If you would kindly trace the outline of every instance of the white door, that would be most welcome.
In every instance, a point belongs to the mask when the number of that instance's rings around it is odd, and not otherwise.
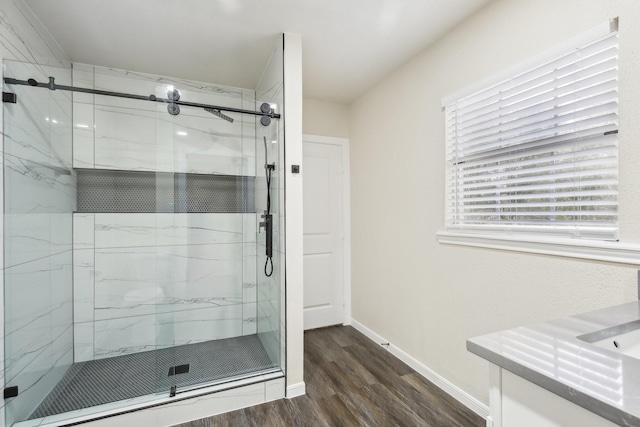
[[[304,328],[309,329],[344,323],[343,242],[343,146],[334,144],[314,142],[306,139],[303,142],[303,156],[304,178],[303,182],[304,236]]]

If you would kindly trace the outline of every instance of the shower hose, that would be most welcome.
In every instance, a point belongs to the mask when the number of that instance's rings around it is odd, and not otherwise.
[[[266,176],[267,198],[267,206],[265,218],[265,225],[270,219],[270,208],[271,202],[270,198],[271,176],[272,172],[275,168],[275,162],[272,166],[268,163],[267,144],[266,138],[264,135],[263,137],[265,152],[265,170]],[[264,268],[264,272],[267,277],[270,277],[273,273],[273,266],[272,255],[268,255],[272,252],[268,250],[268,253],[266,257]],[[268,230],[266,226],[265,228],[267,233],[272,233],[272,226],[268,226]],[[268,235],[266,240],[271,240]]]

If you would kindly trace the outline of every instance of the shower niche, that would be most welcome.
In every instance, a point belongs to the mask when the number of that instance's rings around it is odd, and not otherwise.
[[[256,89],[241,89],[76,63],[68,70],[5,60],[5,90],[16,94],[17,103],[4,103],[5,321],[5,389],[16,394],[5,400],[5,426],[43,425],[138,408],[257,382],[283,378],[283,275],[281,222],[284,217],[279,173],[284,153],[282,134],[283,87],[281,46],[275,50]],[[273,217],[270,240],[261,224],[268,207]],[[265,275],[265,261],[272,262],[273,272]],[[267,258],[267,240],[273,248]]]

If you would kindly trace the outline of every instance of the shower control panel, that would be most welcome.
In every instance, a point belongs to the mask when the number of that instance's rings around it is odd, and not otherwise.
[[[267,214],[266,210],[265,213],[260,217],[265,220],[259,224],[261,228],[264,227],[266,234],[265,240],[266,252],[266,257],[272,257],[272,220],[273,214]]]

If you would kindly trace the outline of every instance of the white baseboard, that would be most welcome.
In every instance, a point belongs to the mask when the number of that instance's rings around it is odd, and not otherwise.
[[[300,383],[293,384],[286,387],[286,397],[287,399],[291,399],[297,397],[302,396],[306,394],[306,387],[304,382],[298,382]]]
[[[421,375],[447,393],[474,412],[486,420],[490,413],[489,407],[478,400],[443,377],[401,349],[394,345],[384,338],[354,319],[352,319],[352,326],[377,344],[389,343],[381,347],[386,349],[392,354],[405,363]]]

